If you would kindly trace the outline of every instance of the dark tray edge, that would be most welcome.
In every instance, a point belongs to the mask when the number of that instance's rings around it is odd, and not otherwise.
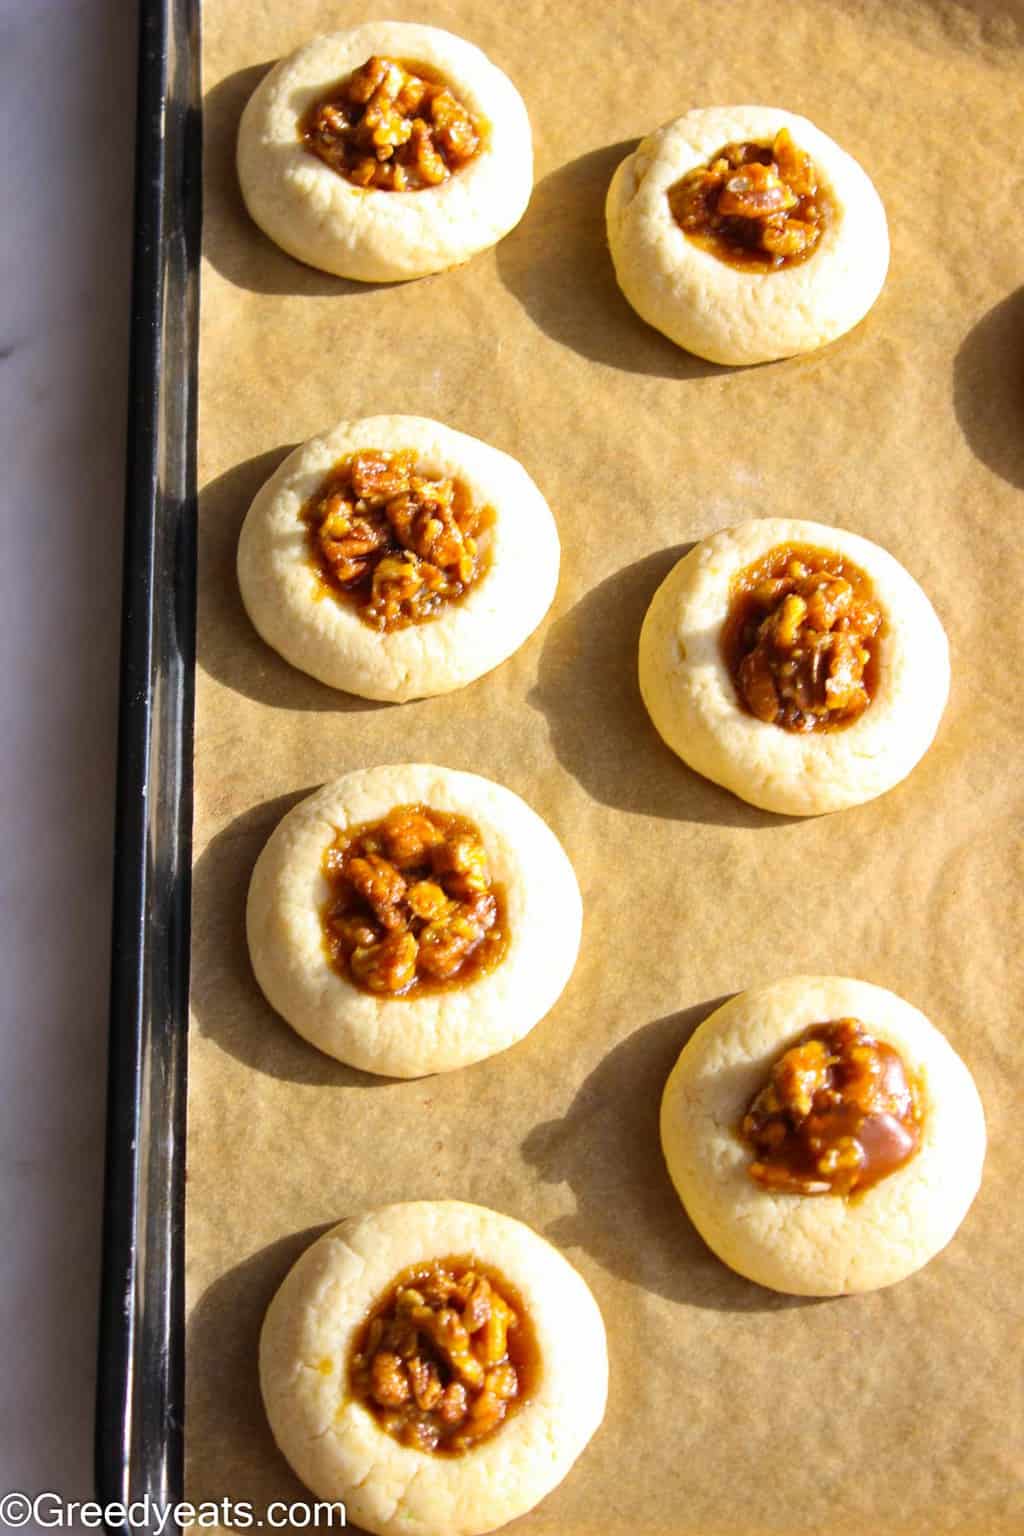
[[[201,189],[199,0],[143,0],[140,6],[130,373],[129,383],[105,1182],[95,1442],[97,1500],[105,1507],[149,1498],[154,1507],[181,1500],[184,1363],[183,1316],[184,1207],[195,639],[196,407]]]

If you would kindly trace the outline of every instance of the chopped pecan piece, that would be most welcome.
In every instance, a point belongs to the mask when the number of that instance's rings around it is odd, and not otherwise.
[[[757,1102],[759,1112],[768,1114],[777,1113],[784,1107],[791,1115],[804,1118],[811,1113],[815,1096],[827,1086],[833,1060],[824,1039],[812,1038],[786,1052],[773,1069],[771,1083]]]
[[[324,938],[331,964],[369,991],[414,997],[425,989],[451,986],[486,973],[502,959],[507,945],[501,889],[492,885],[479,830],[468,819],[418,806],[397,806],[379,822],[347,829],[325,850],[322,867],[331,895],[322,912]]]
[[[479,140],[470,115],[448,88],[443,88],[431,99],[430,110],[435,140],[440,151],[447,161],[466,162],[475,154]]]
[[[780,707],[779,695],[770,661],[763,651],[755,650],[742,659],[739,668],[739,683],[747,707],[756,718],[772,723],[776,721]]]
[[[724,216],[737,216],[748,219],[764,219],[779,213],[785,213],[796,206],[798,200],[773,167],[755,161],[736,171],[726,179],[718,197],[717,212]]]
[[[822,632],[833,629],[840,620],[849,615],[853,601],[853,589],[848,580],[823,574],[805,581],[807,609],[807,623],[816,631]]]
[[[348,99],[354,104],[363,104],[367,103],[387,76],[389,68],[389,62],[381,56],[371,56],[363,66],[350,77],[347,90]]]
[[[781,128],[773,142],[773,157],[780,177],[797,197],[813,196],[816,185],[816,176],[811,158],[807,153],[798,149],[787,128]]]
[[[396,610],[413,600],[424,583],[420,564],[407,554],[397,556],[386,556],[379,561],[373,571],[371,599],[371,604],[386,615],[392,610]]]
[[[419,935],[420,949],[419,961],[421,968],[433,977],[443,979],[454,975],[479,945],[496,918],[496,904],[492,894],[484,892],[469,902],[455,904],[449,914],[436,919],[428,924]]]
[[[383,1407],[399,1407],[409,1400],[411,1391],[409,1379],[400,1357],[388,1351],[380,1350],[373,1356],[371,1369],[372,1377],[372,1392],[375,1401]]]
[[[420,1309],[414,1316],[418,1326],[429,1337],[456,1377],[468,1387],[477,1389],[483,1384],[484,1371],[480,1361],[471,1350],[469,1334],[458,1313],[450,1307],[435,1311],[429,1308]]]
[[[385,1427],[405,1444],[415,1449],[427,1452],[437,1449],[441,1436],[440,1428],[432,1419],[422,1416],[413,1418],[391,1424],[384,1420]]]
[[[465,1386],[460,1381],[452,1381],[444,1390],[438,1409],[439,1416],[444,1424],[449,1427],[461,1425],[467,1413],[468,1397]]]
[[[506,1402],[484,1388],[471,1404],[469,1411],[470,1428],[474,1440],[490,1433],[502,1422],[506,1412]]]
[[[490,1283],[482,1276],[477,1278],[465,1306],[463,1318],[467,1331],[471,1334],[476,1332],[488,1322],[493,1305]]]
[[[387,534],[378,526],[364,518],[353,515],[352,510],[347,504],[343,504],[325,520],[319,529],[318,540],[320,553],[335,581],[342,586],[363,580],[373,569],[372,556],[386,547]]]
[[[415,981],[418,949],[416,938],[409,932],[390,934],[378,943],[353,949],[349,958],[353,978],[373,992],[400,993]]]
[[[430,1360],[425,1360],[414,1354],[407,1364],[414,1397],[418,1407],[427,1411],[437,1406],[444,1392],[437,1366]]]
[[[429,863],[431,851],[445,841],[443,830],[431,818],[415,807],[397,807],[389,812],[382,825],[382,835],[387,855],[399,869],[410,869],[415,866]]]
[[[514,1366],[507,1360],[488,1371],[485,1381],[485,1389],[501,1400],[507,1401],[515,1396],[519,1386],[517,1373]]]
[[[390,862],[375,853],[364,857],[355,857],[349,861],[346,873],[348,879],[383,927],[389,930],[402,928],[405,922],[402,904],[407,888],[405,879]]]
[[[481,148],[481,126],[447,85],[421,78],[414,69],[392,59],[373,56],[326,98],[313,104],[300,121],[299,136],[306,149],[339,174],[361,186],[388,191],[415,191],[447,181],[475,157]]]
[[[462,480],[416,473],[415,454],[407,449],[390,453],[367,448],[343,458],[300,511],[309,532],[310,550],[323,579],[356,608],[361,619],[373,629],[388,631],[427,621],[464,595],[487,569],[490,554],[486,534],[493,521],[492,508],[476,508]],[[396,178],[402,167],[393,167]]]
[[[813,1026],[773,1064],[769,1080],[749,1104],[739,1132],[756,1154],[748,1170],[755,1182],[773,1191],[806,1195],[832,1194],[847,1195],[862,1191],[902,1166],[917,1149],[921,1135],[921,1116],[917,1098],[903,1061],[895,1048],[874,1038],[858,1020],[845,1019]]]
[[[412,126],[409,148],[411,153],[412,163],[421,182],[426,185],[438,185],[447,179],[449,173],[444,158],[435,144],[432,132],[428,124],[421,119],[416,119]]]
[[[778,648],[789,650],[794,649],[799,639],[800,628],[807,614],[807,604],[798,592],[790,592],[783,599],[780,605],[765,622],[771,628],[773,644]]]
[[[434,848],[432,861],[435,872],[445,880],[446,889],[453,895],[467,898],[486,890],[489,884],[489,874],[486,853],[480,840],[467,833],[449,839]]]
[[[429,1261],[403,1272],[376,1304],[355,1343],[349,1363],[349,1383],[354,1396],[364,1402],[384,1430],[410,1446],[425,1452],[460,1454],[493,1433],[527,1401],[540,1363],[530,1318],[501,1276],[468,1257]]]
[[[420,881],[411,887],[407,894],[408,905],[415,916],[423,919],[428,922],[440,918],[449,908],[449,899],[441,886],[432,881]]]
[[[705,164],[686,173],[668,192],[670,211],[683,232],[726,263],[745,269],[767,272],[805,259],[815,251],[831,215],[831,201],[819,183],[812,159],[795,145],[787,129],[782,128],[771,144],[743,143],[727,145]]]
[[[356,912],[349,914],[342,914],[328,919],[331,927],[341,941],[349,950],[366,949],[376,944],[384,937],[379,927],[360,913]]]
[[[495,1294],[492,1298],[490,1313],[483,1327],[480,1358],[485,1366],[496,1366],[507,1356],[508,1330],[517,1323],[516,1314],[503,1300],[500,1295]]]
[[[795,732],[840,728],[853,722],[870,704],[873,690],[876,646],[883,627],[882,614],[866,575],[850,562],[830,552],[807,547],[781,546],[734,579],[732,600],[722,639],[724,655],[743,705],[757,718]]]
[[[467,550],[466,537],[456,521],[452,506],[451,485],[451,481],[413,490],[388,502],[385,510],[389,522],[402,543],[420,557],[441,567],[452,566],[459,568]],[[445,487],[449,491],[447,496],[438,495]]]
[[[436,1309],[445,1306],[459,1287],[454,1275],[442,1265],[434,1265],[421,1285],[426,1303]]]
[[[769,219],[765,221],[761,237],[761,243],[764,249],[774,256],[782,258],[793,257],[800,255],[809,249],[816,240],[818,233],[814,225],[794,219],[781,220]]]
[[[398,495],[407,490],[414,463],[414,455],[408,452],[386,453],[370,450],[353,453],[350,464],[352,490],[357,499],[372,502],[384,500]]]

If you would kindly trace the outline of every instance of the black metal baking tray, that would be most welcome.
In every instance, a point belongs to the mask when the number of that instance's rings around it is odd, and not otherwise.
[[[198,0],[140,0],[129,421],[128,425],[112,971],[96,1436],[96,1484],[99,1503],[172,1503],[182,1498],[183,1314],[184,1207],[193,706],[195,650],[196,404],[201,186],[201,140]]]

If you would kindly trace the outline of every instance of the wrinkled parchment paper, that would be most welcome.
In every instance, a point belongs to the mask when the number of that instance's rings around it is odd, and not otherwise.
[[[479,43],[522,89],[534,125],[538,184],[521,227],[464,268],[404,286],[360,287],[305,268],[275,249],[244,216],[232,154],[240,108],[270,63],[312,35],[374,14],[316,0],[204,0],[203,17],[205,188],[200,431],[200,594],[188,1209],[188,1494],[194,1501],[302,1499],[261,1415],[255,1355],[262,1312],[291,1262],[326,1225],[373,1204],[411,1198],[464,1197],[523,1219],[561,1247],[593,1286],[610,1330],[611,1392],[606,1423],[567,1481],[517,1528],[534,1536],[990,1532],[1021,1531],[1021,1093],[1019,543],[1024,504],[1024,297],[1020,234],[1024,3],[962,0],[745,0],[485,4],[388,2],[382,13],[444,25]],[[587,908],[581,961],[559,1006],[518,1048],[466,1071],[413,1083],[376,1080],[334,1063],[297,1038],[265,1005],[247,965],[242,913],[252,863],[278,818],[316,785],[356,766],[421,759],[472,770],[508,783],[552,823],[576,864]],[[820,1303],[780,1297],[737,1278],[706,1251],[674,1197],[657,1146],[658,1097],[679,1048],[718,1001],[745,987],[802,970],[860,975],[906,995],[942,1028],[973,1069],[987,1112],[991,1145],[982,1192],[950,1250],[893,1291]],[[638,628],[654,588],[690,541],[756,514],[804,515],[857,530],[889,548],[927,588],[951,636],[955,685],[937,742],[910,780],[880,801],[830,818],[788,821],[755,811],[688,771],[657,740],[634,681]],[[284,664],[248,626],[233,575],[237,533],[251,497],[292,446],[344,417],[392,411],[434,415],[519,457],[548,496],[562,532],[563,572],[555,607],[538,633],[503,668],[453,696],[388,708],[335,694]],[[636,318],[617,291],[604,241],[603,197],[615,164],[649,128],[697,104],[773,102],[809,116],[865,164],[888,208],[894,252],[888,284],[870,317],[841,342],[807,358],[735,372],[688,357]]]

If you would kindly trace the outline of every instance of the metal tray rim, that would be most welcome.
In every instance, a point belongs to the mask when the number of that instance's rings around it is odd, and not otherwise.
[[[142,0],[139,10],[134,232],[126,481],[103,1240],[95,1433],[95,1483],[102,1507],[149,1498],[151,1511],[182,1498],[183,1312],[184,1209],[195,637],[196,410],[201,183],[199,0]]]

